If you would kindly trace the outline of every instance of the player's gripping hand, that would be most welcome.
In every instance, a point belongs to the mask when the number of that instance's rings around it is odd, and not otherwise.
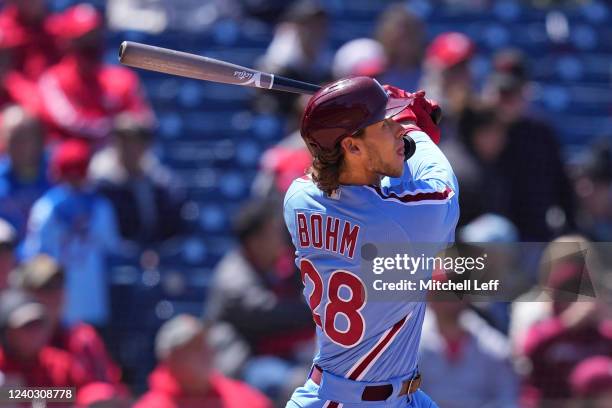
[[[441,109],[435,101],[425,98],[425,91],[420,90],[415,93],[410,93],[396,87],[389,85],[384,85],[383,87],[391,97],[400,98],[412,98],[413,102],[409,107],[394,117],[394,120],[398,122],[413,121],[416,123],[416,130],[421,130],[431,138],[434,143],[438,144],[441,136],[439,127],[437,125],[441,116]]]

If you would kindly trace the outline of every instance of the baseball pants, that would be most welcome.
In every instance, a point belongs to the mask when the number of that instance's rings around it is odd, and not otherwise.
[[[398,396],[403,381],[410,378],[403,377],[389,380],[383,383],[368,383],[350,380],[324,372],[319,386],[309,378],[305,385],[295,390],[286,408],[402,408],[439,408],[424,392],[419,389],[414,394]],[[386,401],[362,401],[361,396],[366,385],[392,384],[394,392]]]

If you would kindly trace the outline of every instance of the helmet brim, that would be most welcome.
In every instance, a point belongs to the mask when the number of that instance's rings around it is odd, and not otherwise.
[[[384,119],[391,118],[398,114],[411,105],[413,101],[413,98],[389,98],[387,102]]]

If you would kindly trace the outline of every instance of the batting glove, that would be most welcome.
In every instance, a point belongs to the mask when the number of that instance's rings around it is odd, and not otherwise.
[[[411,98],[412,102],[409,106],[392,118],[399,123],[406,121],[412,121],[417,124],[409,126],[414,130],[420,130],[427,134],[435,144],[439,143],[441,135],[440,130],[437,124],[441,115],[441,111],[439,106],[435,101],[425,98],[425,91],[420,90],[415,93],[410,93],[396,87],[389,85],[382,86],[392,98]]]

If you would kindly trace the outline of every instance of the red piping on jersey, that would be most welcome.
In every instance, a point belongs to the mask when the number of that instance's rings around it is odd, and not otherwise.
[[[357,380],[359,376],[363,373],[374,359],[378,357],[378,356],[388,343],[393,340],[396,335],[402,327],[409,316],[405,316],[402,320],[398,321],[379,343],[370,352],[357,367],[356,367],[348,374],[348,378],[352,380]]]
[[[444,191],[420,192],[413,194],[398,195],[392,191],[389,195],[384,195],[380,187],[376,186],[369,186],[383,199],[392,199],[397,200],[403,203],[408,203],[429,200],[446,200],[452,196],[454,192],[450,187],[446,187]]]

